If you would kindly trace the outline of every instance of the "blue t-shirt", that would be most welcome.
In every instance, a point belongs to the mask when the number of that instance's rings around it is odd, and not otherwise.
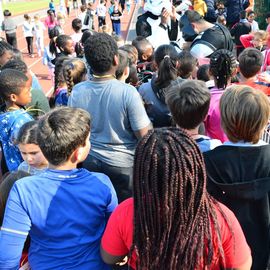
[[[106,175],[99,173],[93,173],[83,169],[78,169],[63,171],[47,169],[43,174],[23,178],[17,181],[10,192],[6,207],[3,223],[0,233],[0,250],[6,252],[0,252],[0,269],[17,269],[23,247],[24,242],[29,232],[31,239],[31,243],[29,251],[29,262],[32,270],[52,269],[56,270],[71,269],[81,270],[90,269],[111,269],[101,260],[99,247],[101,238],[108,218],[117,205],[117,199],[115,191],[109,179]]]
[[[221,141],[217,139],[212,139],[209,137],[202,135],[200,135],[200,137],[195,139],[195,140],[199,147],[202,153],[203,152],[210,151],[218,146],[222,145]]]

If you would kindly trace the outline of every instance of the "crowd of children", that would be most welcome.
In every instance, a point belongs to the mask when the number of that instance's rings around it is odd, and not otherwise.
[[[65,11],[58,15],[53,0],[51,0],[45,25],[36,14],[33,21],[27,13],[23,25],[29,56],[34,56],[33,40],[39,56],[43,56],[43,64],[47,66],[54,90],[49,100],[45,96],[35,75],[26,65],[21,53],[16,48],[16,35],[7,26],[12,26],[9,13],[5,11],[6,21],[6,41],[0,39],[0,137],[1,159],[0,200],[0,269],[61,269],[116,269],[149,270],[164,269],[177,270],[211,269],[266,270],[270,268],[270,145],[262,136],[269,133],[270,107],[270,82],[269,13],[266,17],[268,24],[267,30],[259,30],[253,11],[241,11],[239,21],[229,27],[234,40],[234,50],[219,49],[210,54],[207,64],[202,64],[187,47],[163,44],[155,48],[147,38],[139,35],[128,45],[121,36],[121,18],[130,12],[132,1],[112,1],[83,2],[79,14],[77,1],[72,2],[77,14],[71,24],[73,35],[64,34],[65,16],[70,16],[71,3],[61,1]],[[209,11],[210,3],[195,0],[189,2],[200,16],[224,23],[228,17],[227,3],[220,0],[215,2],[216,10]],[[48,28],[49,44],[44,45],[44,27]]]

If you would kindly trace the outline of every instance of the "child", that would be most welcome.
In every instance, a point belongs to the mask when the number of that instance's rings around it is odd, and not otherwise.
[[[81,28],[82,32],[83,32],[89,29],[88,24],[89,23],[85,24],[86,21],[85,20],[87,13],[87,9],[85,5],[82,5],[80,8],[81,12],[78,16],[78,19],[80,19],[82,24],[82,30]]]
[[[208,179],[208,183],[207,187],[209,192],[214,198],[223,203],[234,212],[239,221],[251,250],[252,256],[252,269],[267,269],[269,265],[270,254],[269,249],[270,238],[269,229],[270,170],[269,171],[270,145],[260,140],[260,138],[269,120],[270,114],[269,99],[265,94],[255,89],[245,85],[237,86],[235,85],[228,88],[224,93],[220,100],[221,124],[228,138],[228,142],[210,151],[204,153],[204,157]]]
[[[57,18],[57,26],[55,27],[58,27],[60,34],[64,34],[65,18],[65,16],[60,12],[58,12],[57,15],[56,20]]]
[[[178,76],[179,76],[183,79],[193,79],[195,76],[197,70],[198,60],[194,57],[192,55],[189,51],[183,51],[178,54],[178,68],[177,66],[178,72]]]
[[[106,14],[107,10],[106,9],[105,2],[104,0],[100,0],[100,2],[97,6],[96,11],[96,13],[98,17],[98,28],[103,27],[101,26],[106,25]]]
[[[110,16],[112,21],[112,24],[115,34],[120,36],[121,34],[121,18],[122,14],[119,10],[118,8],[118,4],[115,4],[114,7],[114,9]]]
[[[84,161],[90,149],[90,115],[82,109],[63,107],[52,111],[39,120],[37,138],[38,145],[49,163],[49,168],[43,173],[18,180],[14,185],[9,195],[2,227],[0,233],[0,250],[7,246],[6,251],[0,253],[0,265],[4,268],[17,268],[25,240],[29,233],[31,240],[29,252],[29,263],[32,269],[65,269],[72,268],[77,270],[94,269],[106,270],[111,268],[102,262],[99,248],[102,235],[108,218],[117,204],[116,194],[108,177],[100,173],[93,173],[83,169],[76,169],[78,163]]]
[[[202,152],[209,151],[222,144],[219,140],[209,138],[209,137],[199,134],[199,127],[203,122],[208,112],[210,103],[210,93],[205,83],[200,81],[194,80],[187,80],[181,84],[170,88],[166,96],[166,102],[172,114],[172,118],[177,125],[182,128],[195,140],[199,147]]]
[[[68,99],[74,86],[79,83],[83,81],[85,81],[87,72],[85,64],[82,60],[76,58],[72,58],[74,59],[64,61],[62,70],[63,76],[65,82],[66,88],[58,89],[55,93],[55,106],[66,105],[67,105]]]
[[[51,29],[55,27],[57,25],[57,21],[55,15],[55,13],[53,11],[49,10],[47,12],[47,16],[44,23],[45,25],[48,29],[48,33],[49,33]]]
[[[30,57],[34,57],[33,52],[33,31],[34,25],[32,23],[31,18],[28,14],[24,14],[24,18],[25,20],[23,24],[23,28],[24,36],[26,40],[27,44],[28,53]]]
[[[2,31],[4,31],[6,35],[6,39],[9,44],[15,48],[17,48],[17,41],[16,32],[17,26],[14,19],[12,18],[11,17],[11,12],[8,10],[4,10],[3,15],[4,15],[4,19],[2,23]]]
[[[40,17],[39,15],[35,15],[34,18],[34,24],[33,28],[35,36],[36,41],[36,45],[39,58],[41,55],[44,50],[44,33],[45,27],[43,23],[41,22]]]
[[[199,65],[197,72],[197,79],[205,82],[208,89],[211,89],[215,87],[215,84],[213,78],[210,74],[210,66],[209,64]]]
[[[72,20],[72,28],[75,33],[72,34],[71,37],[73,41],[74,45],[80,41],[83,33],[82,32],[82,21],[78,18],[76,18]]]
[[[87,10],[85,18],[83,22],[83,24],[87,26],[87,29],[91,31],[92,30],[94,30],[94,21],[95,11],[93,7],[93,3],[91,2],[90,1],[87,5]]]
[[[34,121],[31,121],[24,124],[20,129],[17,136],[16,143],[19,149],[21,154],[24,161],[18,166],[18,171],[24,171],[32,175],[39,174],[43,172],[48,166],[48,162],[41,151],[39,146],[37,142],[38,122]]]
[[[267,25],[266,32],[268,32],[269,37],[270,35],[270,12],[266,14],[266,21]],[[268,41],[267,46],[270,50],[270,38],[268,38]]]
[[[0,94],[5,103],[1,106],[0,125],[0,136],[3,158],[6,164],[6,169],[4,163],[2,163],[2,173],[9,171],[14,171],[18,169],[19,164],[23,161],[19,150],[15,144],[14,146],[14,141],[21,126],[26,122],[33,120],[31,116],[24,110],[24,106],[31,102],[31,89],[32,79],[30,75],[27,76],[21,72],[16,70],[11,69],[7,69],[0,72]]]
[[[49,8],[55,15],[55,9],[54,0],[51,0],[49,4]]]
[[[129,60],[127,52],[124,51],[119,49],[118,51],[119,57],[119,63],[116,70],[116,79],[125,83],[126,80],[129,76]]]
[[[255,12],[253,11],[249,11],[247,14],[247,19],[251,26],[251,32],[255,32],[259,30],[259,27],[257,21],[255,21]]]

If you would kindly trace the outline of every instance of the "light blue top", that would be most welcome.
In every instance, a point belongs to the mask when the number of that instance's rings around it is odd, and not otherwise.
[[[68,105],[71,107],[78,107],[84,109],[90,113],[91,117],[91,150],[90,155],[112,166],[123,167],[132,167],[134,152],[137,142],[134,132],[143,129],[149,125],[150,121],[145,111],[140,95],[134,87],[126,84],[115,79],[103,81],[86,81],[75,85],[69,98]]]
[[[100,241],[108,219],[110,215],[117,205],[117,199],[115,191],[109,179],[106,175],[99,173],[92,173],[84,169],[77,169],[62,171],[49,169],[41,174],[23,178],[16,182],[10,192],[0,233],[0,270],[18,269],[19,262],[26,237],[30,233],[31,241],[29,252],[29,262],[32,270],[46,270],[50,269],[57,270],[69,269],[80,270],[93,269],[106,270],[111,268],[102,261],[100,254]]]

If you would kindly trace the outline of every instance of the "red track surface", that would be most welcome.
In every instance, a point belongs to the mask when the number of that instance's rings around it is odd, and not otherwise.
[[[32,58],[28,56],[27,47],[26,41],[23,35],[23,31],[21,25],[17,30],[17,35],[18,47],[23,54],[24,60],[29,68],[35,73],[38,78],[43,90],[47,96],[51,94],[52,85],[51,81],[48,77],[48,68],[42,64],[42,57],[38,57],[35,46],[35,39],[34,42],[34,48],[35,56],[36,57]],[[134,11],[135,6],[136,5],[132,4],[130,14],[124,13],[121,20],[121,25],[122,35],[124,39],[126,39],[131,18]],[[71,26],[71,22],[75,17],[75,11],[71,10],[70,17],[66,18],[66,22],[64,28],[64,32],[69,35],[73,33]],[[44,31],[44,46],[48,45],[49,41],[47,31]],[[105,23],[111,25],[110,19],[108,15]],[[95,29],[97,29],[97,16],[95,19]]]

